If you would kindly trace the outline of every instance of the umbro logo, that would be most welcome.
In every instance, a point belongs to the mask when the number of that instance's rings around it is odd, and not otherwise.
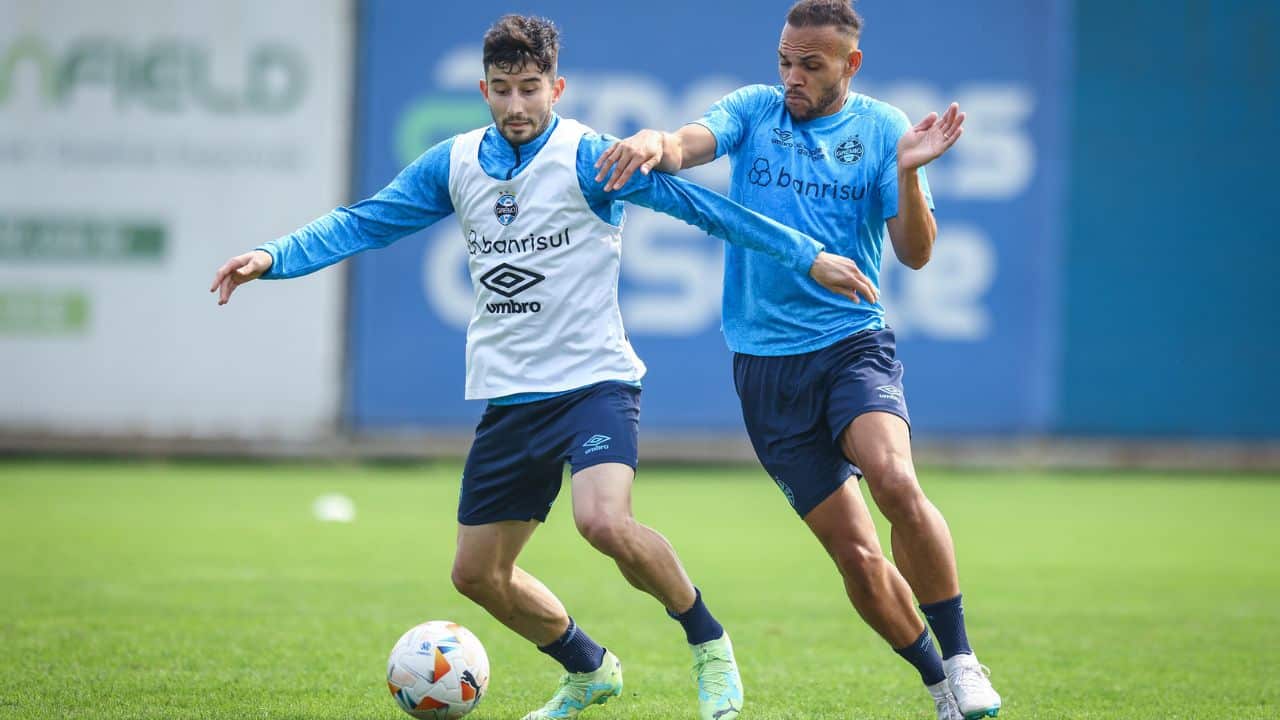
[[[799,155],[814,160],[820,160],[825,158],[825,150],[821,147],[807,147],[798,143],[793,131],[773,127],[772,132],[773,136],[770,141],[773,145],[793,151]]]
[[[512,298],[529,289],[546,279],[545,276],[530,270],[519,268],[509,264],[503,263],[483,275],[480,280],[484,287],[507,298]]]
[[[583,444],[583,447],[591,447],[600,445],[611,440],[610,436],[595,434]]]
[[[876,388],[880,398],[892,400],[901,402],[903,398],[903,393],[901,389],[895,386],[890,385],[886,385]]]

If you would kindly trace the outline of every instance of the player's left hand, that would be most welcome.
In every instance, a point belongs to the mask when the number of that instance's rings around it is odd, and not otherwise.
[[[873,304],[878,302],[878,292],[874,284],[860,269],[855,262],[845,257],[826,252],[819,252],[810,268],[809,275],[817,282],[829,291],[843,296],[859,304],[865,301]]]
[[[899,172],[913,171],[927,164],[943,154],[958,141],[963,132],[964,113],[960,111],[958,103],[952,103],[940,118],[937,113],[931,113],[919,123],[910,129],[899,139],[897,147]]]
[[[622,189],[638,169],[646,176],[661,162],[664,154],[662,132],[645,129],[624,140],[617,142],[602,154],[594,166],[599,170],[595,180],[599,182],[609,178],[602,189],[606,192]]]
[[[272,267],[273,259],[269,253],[261,250],[255,250],[232,258],[219,268],[210,288],[210,292],[219,292],[218,305],[226,305],[236,287],[260,277]]]

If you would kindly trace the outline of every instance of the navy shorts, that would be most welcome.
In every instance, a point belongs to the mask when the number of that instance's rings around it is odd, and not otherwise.
[[[851,475],[862,475],[843,454],[839,443],[842,432],[857,416],[879,410],[897,415],[910,423],[902,385],[903,369],[895,354],[896,342],[892,329],[862,331],[825,348],[804,354],[774,357],[734,354],[734,375],[745,424],[757,457],[802,518],[839,488]]]
[[[564,463],[568,461],[573,473],[602,463],[620,463],[637,467],[640,400],[640,389],[622,382],[604,382],[546,400],[513,405],[488,405],[481,419],[463,471],[457,521],[464,525],[479,525],[508,520],[545,520],[561,486]]]

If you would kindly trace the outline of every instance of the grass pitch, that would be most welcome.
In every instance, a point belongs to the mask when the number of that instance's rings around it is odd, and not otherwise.
[[[559,675],[553,663],[457,594],[449,584],[458,466],[390,467],[4,462],[0,464],[0,718],[401,719],[383,683],[387,652],[405,628],[426,619],[452,619],[473,628],[488,648],[494,679],[475,719],[517,718],[546,699]],[[970,636],[1006,701],[1001,718],[1280,718],[1280,534],[1280,477],[976,473],[923,470],[925,488],[947,516],[957,541]],[[714,613],[731,630],[743,668],[748,718],[931,718],[931,707],[915,673],[862,624],[847,604],[832,564],[758,469],[642,468],[635,499],[637,517],[669,536]],[[521,564],[550,585],[589,633],[620,655],[626,668],[626,694],[584,717],[658,719],[697,717],[688,653],[678,626],[576,536],[564,493],[548,524],[537,532]],[[320,523],[311,516],[311,500],[330,491],[351,496],[359,514],[350,525]]]

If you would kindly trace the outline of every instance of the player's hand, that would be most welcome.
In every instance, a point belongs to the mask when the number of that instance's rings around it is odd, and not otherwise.
[[[219,268],[211,285],[210,292],[219,291],[218,305],[225,305],[229,300],[236,287],[258,278],[270,269],[273,262],[271,255],[261,250],[255,250],[232,258]]]
[[[602,189],[606,192],[621,189],[631,178],[637,169],[647,176],[663,159],[663,133],[653,130],[642,130],[634,135],[613,145],[599,157],[595,165],[598,171],[595,181],[599,182],[609,178]]]
[[[960,111],[958,103],[952,103],[940,118],[936,113],[932,113],[906,132],[899,140],[897,147],[899,172],[913,171],[927,164],[943,154],[958,141],[963,132],[964,113]]]
[[[825,252],[819,252],[809,271],[809,275],[817,282],[830,291],[860,303],[864,300],[870,303],[878,303],[878,292],[870,280],[851,259]]]

